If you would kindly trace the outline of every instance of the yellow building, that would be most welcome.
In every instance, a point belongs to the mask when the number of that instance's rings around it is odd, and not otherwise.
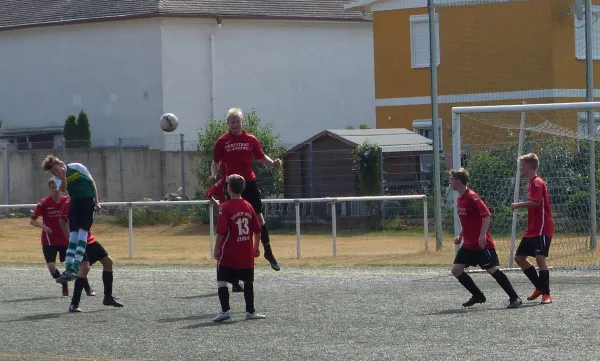
[[[438,78],[439,112],[444,151],[451,152],[451,108],[455,106],[537,103],[585,101],[586,75],[584,20],[579,20],[572,11],[573,0],[436,0],[439,54]],[[346,9],[361,9],[366,13],[372,13],[373,19],[375,85],[377,128],[407,128],[431,138],[431,113],[429,51],[429,26],[427,0],[360,0],[346,5]],[[594,6],[594,34],[600,34],[600,6]],[[578,120],[562,117],[555,121],[566,127],[574,127]],[[595,35],[594,59],[600,59],[600,35]],[[595,84],[600,80],[600,67],[594,64]]]

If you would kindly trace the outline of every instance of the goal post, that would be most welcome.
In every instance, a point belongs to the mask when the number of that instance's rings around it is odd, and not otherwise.
[[[470,186],[479,193],[492,212],[491,231],[497,245],[499,257],[503,266],[513,267],[513,260],[516,247],[526,226],[526,211],[510,212],[510,203],[526,199],[527,183],[521,180],[517,159],[520,155],[530,152],[536,153],[540,158],[539,174],[548,184],[555,224],[555,231],[549,259],[553,265],[567,267],[600,266],[600,254],[598,250],[596,237],[598,216],[596,199],[598,190],[597,163],[598,157],[589,151],[588,142],[594,143],[600,140],[597,129],[600,124],[600,102],[562,103],[472,106],[452,107],[452,166],[456,169],[463,167],[470,172]],[[457,235],[461,228],[456,207],[458,195],[454,193],[454,230]],[[588,120],[589,114],[593,114],[592,125]]]

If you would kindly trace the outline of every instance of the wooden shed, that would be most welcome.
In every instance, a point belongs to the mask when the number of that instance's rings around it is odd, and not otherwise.
[[[381,148],[383,159],[382,165],[385,182],[386,194],[419,194],[420,186],[433,161],[431,140],[404,128],[397,129],[370,129],[326,130],[293,147],[283,156],[284,166],[284,198],[330,197],[359,196],[357,178],[353,170],[353,150],[367,140],[376,144]]]

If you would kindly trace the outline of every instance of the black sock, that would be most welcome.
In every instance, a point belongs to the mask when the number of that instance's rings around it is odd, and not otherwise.
[[[533,265],[528,268],[524,270],[523,271],[523,272],[534,286],[537,290],[540,290],[540,280],[537,272],[534,266]]]
[[[84,279],[83,287],[86,292],[86,293],[90,291],[91,288],[89,282],[87,278]]]
[[[113,272],[111,271],[103,271],[102,273],[102,277],[104,288],[104,296],[107,297],[112,297],[113,276]]]
[[[270,239],[269,235],[268,230],[265,223],[265,225],[262,225],[261,234],[261,243],[263,244],[265,256],[270,255],[272,255],[272,250],[270,244]]]
[[[55,279],[59,278],[61,275],[60,271],[57,269],[56,268],[53,274],[52,272],[52,277]]]
[[[539,283],[540,287],[538,289],[544,294],[550,295],[549,280],[549,270],[540,270],[539,273]]]
[[[78,277],[75,281],[73,294],[71,303],[74,307],[78,307],[80,302],[81,296],[83,289],[83,285],[85,281],[85,279],[80,277]]]
[[[476,296],[483,295],[479,288],[476,285],[473,280],[467,273],[463,271],[457,278],[458,280],[472,295]]]
[[[246,305],[246,312],[250,313],[254,313],[255,312],[254,305],[254,299],[253,282],[244,282],[244,297]]]
[[[227,286],[223,286],[218,288],[218,293],[219,299],[221,306],[222,312],[226,312],[230,310],[229,299],[229,293],[228,288]]]
[[[514,300],[518,298],[518,296],[506,274],[504,273],[499,269],[497,269],[492,275],[496,280],[497,282],[508,295],[510,299],[510,300]]]

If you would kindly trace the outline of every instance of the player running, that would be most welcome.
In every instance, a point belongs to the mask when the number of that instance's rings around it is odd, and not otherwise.
[[[54,279],[58,279],[61,275],[56,266],[57,253],[61,263],[65,261],[66,253],[68,246],[68,239],[62,231],[59,222],[64,204],[68,197],[61,195],[54,180],[55,179],[49,179],[48,184],[50,195],[41,199],[38,203],[30,219],[30,225],[37,227],[42,229],[41,236],[42,251],[49,271]],[[85,282],[84,287],[88,296],[95,296],[94,291],[90,287],[89,283]],[[62,296],[69,296],[68,285],[66,281],[62,283]],[[42,217],[42,223],[38,222],[38,217]]]
[[[94,220],[96,210],[100,209],[97,187],[93,178],[87,168],[79,163],[71,163],[67,165],[57,157],[52,155],[47,155],[42,163],[42,169],[52,172],[56,184],[61,192],[68,192],[71,199],[69,213],[69,225],[70,229],[69,238],[69,244],[66,255],[66,270],[57,281],[69,281],[76,278],[86,249],[86,241]]]
[[[535,291],[526,299],[530,301],[542,296],[541,304],[548,304],[552,303],[549,284],[549,270],[546,260],[549,254],[550,246],[554,231],[554,224],[549,194],[546,182],[536,174],[539,166],[539,160],[536,154],[530,153],[518,158],[521,175],[529,180],[527,198],[527,202],[512,203],[510,208],[514,211],[520,208],[526,208],[528,212],[528,224],[523,237],[515,253],[515,262],[520,266],[524,273],[535,287]],[[539,275],[533,265],[526,259],[534,256],[539,269]]]
[[[467,187],[469,175],[465,169],[449,170],[451,188],[459,194],[457,202],[457,209],[462,229],[454,241],[455,244],[462,244],[455,257],[451,272],[458,280],[473,296],[463,304],[463,307],[470,307],[478,303],[486,303],[486,298],[470,276],[464,271],[466,267],[478,265],[489,273],[509,296],[508,308],[518,308],[522,303],[507,276],[497,267],[499,263],[493,240],[489,231],[491,216],[489,209],[477,193]]]
[[[245,182],[242,176],[234,174],[227,177],[227,190],[230,200],[220,205],[217,226],[217,238],[214,256],[217,261],[217,276],[218,294],[221,307],[221,311],[214,320],[217,323],[231,318],[227,283],[232,283],[240,280],[244,282],[244,297],[246,305],[246,319],[262,319],[266,317],[255,311],[254,304],[254,292],[253,288],[254,276],[254,258],[260,256],[259,241],[261,237],[261,225],[258,217],[254,210],[252,205],[242,198]]]
[[[227,171],[231,174],[238,174],[242,176],[246,182],[246,186],[241,196],[250,203],[258,216],[262,226],[261,233],[261,239],[264,249],[264,255],[274,270],[279,271],[280,267],[272,251],[270,244],[270,239],[263,215],[262,208],[261,193],[256,184],[256,175],[252,167],[252,162],[254,158],[259,162],[268,166],[275,167],[281,167],[281,160],[277,159],[273,160],[265,154],[258,140],[254,135],[247,133],[243,130],[243,113],[241,109],[237,108],[231,108],[228,112],[227,119],[227,123],[229,127],[229,131],[221,136],[217,141],[214,148],[210,179],[214,183],[217,179],[217,175],[221,162],[227,166]]]
[[[104,293],[103,306],[123,307],[123,305],[114,298],[112,294],[113,284],[113,261],[103,246],[99,243],[91,232],[88,232],[86,241],[87,245],[86,250],[82,258],[81,266],[78,273],[74,286],[73,294],[71,304],[69,308],[69,312],[82,312],[79,306],[82,291],[87,283],[87,276],[92,265],[98,261],[102,264],[103,268],[102,277],[104,288]],[[60,225],[62,231],[65,236],[69,234],[69,214],[71,211],[70,205],[71,199],[68,197],[61,212]]]

